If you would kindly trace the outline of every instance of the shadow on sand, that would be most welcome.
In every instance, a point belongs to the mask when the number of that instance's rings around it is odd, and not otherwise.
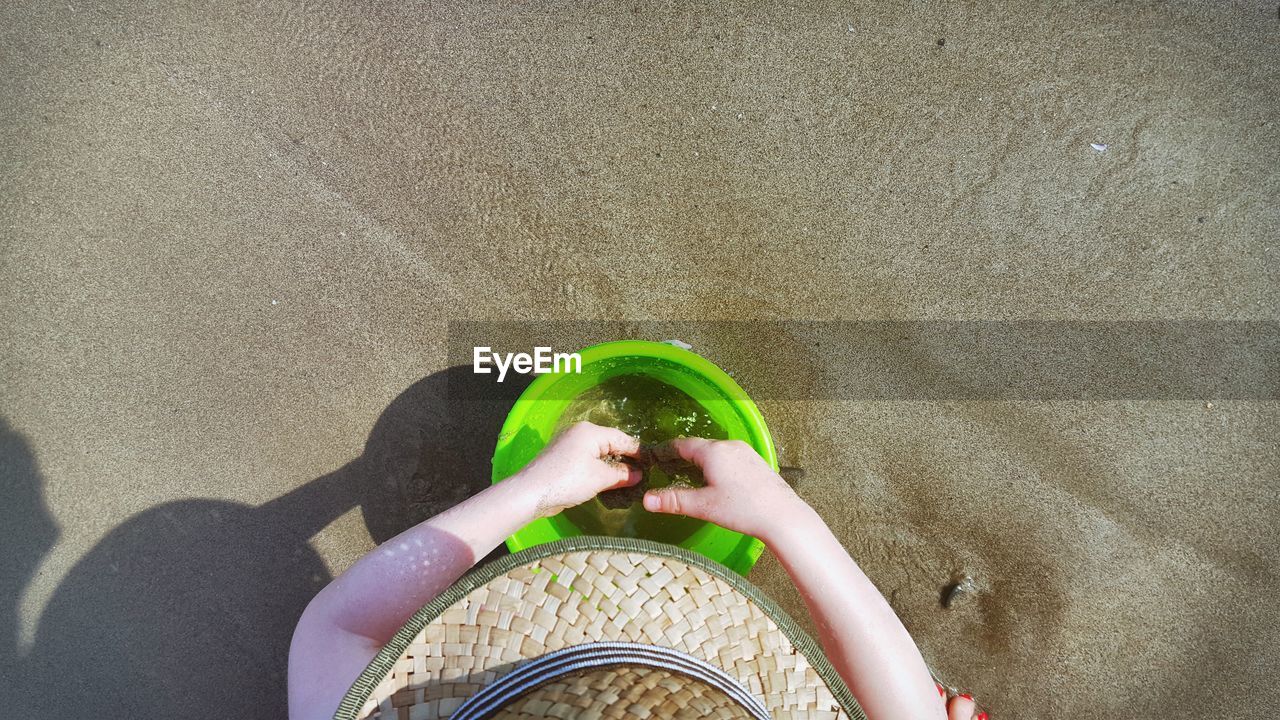
[[[502,419],[528,380],[456,392],[464,383],[478,382],[467,367],[455,367],[420,380],[395,399],[376,422],[360,458],[259,507],[223,501],[194,499],[160,505],[133,517],[117,527],[75,565],[44,608],[31,649],[18,648],[18,608],[24,588],[58,534],[42,498],[43,481],[26,441],[0,419],[0,517],[4,522],[3,572],[0,581],[3,603],[0,673],[5,679],[0,706],[33,718],[104,717],[286,717],[286,660],[293,626],[310,598],[331,579],[325,564],[309,544],[310,538],[340,515],[359,504],[371,535],[379,542],[480,490],[489,483],[490,458]]]

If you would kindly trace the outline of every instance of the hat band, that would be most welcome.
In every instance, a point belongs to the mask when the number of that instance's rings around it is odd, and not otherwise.
[[[715,689],[734,700],[756,720],[770,720],[769,714],[760,701],[725,671],[702,660],[672,648],[625,642],[598,642],[578,645],[547,653],[523,665],[486,686],[466,701],[451,716],[451,720],[486,720],[520,697],[544,685],[577,672],[615,666],[643,666],[681,674]]]

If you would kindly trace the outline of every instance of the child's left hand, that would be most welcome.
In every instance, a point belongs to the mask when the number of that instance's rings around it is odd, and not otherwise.
[[[526,467],[506,482],[517,482],[524,486],[534,499],[536,517],[548,517],[593,498],[601,491],[633,485],[641,480],[642,473],[626,464],[606,460],[610,456],[636,456],[639,451],[639,440],[617,429],[598,426],[587,422],[580,422],[563,431]]]

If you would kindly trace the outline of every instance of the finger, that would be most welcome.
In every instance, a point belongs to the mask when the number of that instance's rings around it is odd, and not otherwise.
[[[653,490],[646,493],[643,499],[644,508],[651,512],[684,515],[700,519],[706,519],[706,495],[698,489],[682,488],[665,488],[660,490]]]
[[[634,457],[639,454],[640,444],[638,439],[616,428],[596,426],[595,437],[598,444],[599,453],[601,457],[608,455]]]
[[[669,441],[668,445],[682,458],[701,466],[707,450],[716,442],[708,439],[691,437],[692,438],[679,438]]]
[[[605,489],[614,489],[633,486],[640,482],[643,478],[643,471],[626,463],[605,463],[608,467],[607,476],[613,482]]]
[[[947,706],[948,716],[948,720],[973,720],[976,704],[971,695],[966,693],[951,698]]]

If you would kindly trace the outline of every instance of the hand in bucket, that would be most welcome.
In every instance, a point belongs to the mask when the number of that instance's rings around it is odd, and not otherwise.
[[[684,515],[712,522],[725,528],[766,540],[780,524],[785,524],[792,508],[799,510],[804,504],[776,471],[747,443],[735,440],[711,440],[700,438],[680,438],[669,442],[670,448],[682,458],[697,465],[703,471],[706,487],[686,488],[675,487],[649,491],[644,498],[644,508],[649,511]]]
[[[628,464],[615,461],[621,457],[636,457],[640,450],[639,440],[617,429],[604,427],[581,421],[561,433],[528,465],[509,481],[521,484],[534,496],[537,517],[549,517],[591,499],[602,491],[634,485],[642,479],[642,472]]]

